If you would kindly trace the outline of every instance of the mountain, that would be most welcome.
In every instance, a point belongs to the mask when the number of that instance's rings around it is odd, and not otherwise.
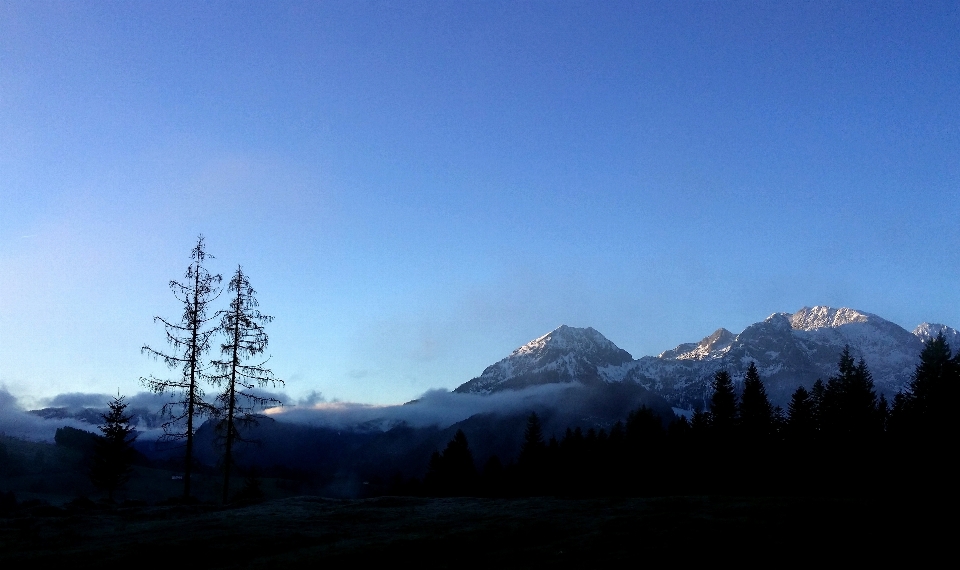
[[[947,342],[952,349],[960,348],[960,331],[954,329],[943,324],[931,323],[921,323],[911,332],[924,341],[934,338],[937,334],[942,332]]]
[[[723,368],[730,372],[736,383],[740,382],[750,362],[755,362],[772,402],[784,406],[798,386],[809,388],[819,378],[826,379],[836,373],[839,355],[845,345],[849,345],[853,356],[865,360],[879,392],[890,396],[906,386],[915,367],[922,347],[922,339],[899,326],[876,315],[852,309],[817,306],[804,308],[793,314],[775,313],[763,321],[749,326],[732,339],[724,335],[723,342],[710,343],[716,332],[688,350],[683,350],[684,345],[655,357],[640,358],[626,377],[660,394],[677,407],[688,408],[706,407],[711,393],[710,380],[716,370]]]
[[[511,389],[518,389],[541,384],[577,382],[589,385],[623,380],[624,366],[634,361],[632,356],[607,339],[593,328],[578,328],[562,325],[556,329],[516,349],[509,356],[486,368],[480,376],[465,383],[453,390],[458,393],[488,394],[492,392]]]
[[[874,314],[852,309],[818,306],[802,308],[795,313],[776,313],[736,334],[722,328],[698,342],[682,344],[657,356],[646,356],[636,360],[592,328],[561,327],[519,348],[506,358],[484,370],[482,374],[457,388],[455,392],[483,394],[541,384],[575,381],[590,385],[619,382],[635,383],[665,398],[672,406],[686,409],[705,408],[711,394],[710,381],[716,370],[726,369],[739,384],[750,362],[755,362],[773,403],[785,406],[791,394],[800,385],[810,388],[817,378],[826,379],[835,374],[840,353],[847,344],[855,358],[863,358],[872,374],[878,391],[890,397],[907,386],[917,363],[923,341],[942,330],[953,347],[960,346],[960,333],[944,325],[924,323],[911,332]]]

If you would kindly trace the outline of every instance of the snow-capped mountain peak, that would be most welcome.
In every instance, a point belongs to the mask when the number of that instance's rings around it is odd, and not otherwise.
[[[624,373],[623,365],[633,362],[632,356],[618,347],[593,328],[579,328],[562,325],[556,329],[516,349],[507,357],[495,364],[487,367],[480,376],[469,381],[457,388],[456,392],[475,393],[487,393],[507,389],[516,389],[537,384],[578,381],[584,383],[621,380]]]
[[[562,325],[552,331],[518,348],[511,353],[511,357],[524,356],[529,355],[538,357],[548,351],[552,350],[574,352],[587,352],[599,350],[619,350],[615,345],[592,327],[582,328],[570,327],[566,325]]]
[[[726,351],[736,339],[736,335],[724,328],[720,328],[710,335],[701,340],[699,343],[684,343],[669,351],[665,351],[658,356],[660,358],[668,358],[682,360],[702,360],[706,358],[717,357]]]
[[[954,352],[960,347],[960,331],[948,326],[937,323],[930,323],[924,322],[917,326],[912,332],[916,336],[925,343],[935,337],[938,333],[942,333],[947,343]]]

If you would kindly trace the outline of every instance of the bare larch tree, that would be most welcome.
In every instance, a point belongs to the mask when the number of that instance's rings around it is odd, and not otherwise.
[[[184,499],[190,498],[195,421],[216,411],[213,405],[205,402],[201,382],[207,376],[208,366],[203,360],[203,355],[210,349],[210,340],[217,330],[212,324],[217,315],[208,316],[208,309],[220,292],[219,284],[223,278],[219,275],[211,275],[204,266],[205,262],[214,257],[206,252],[204,239],[201,235],[191,253],[191,262],[187,269],[183,283],[173,280],[168,285],[183,306],[183,312],[179,322],[174,322],[158,316],[153,319],[162,323],[165,329],[167,342],[173,350],[169,353],[153,349],[146,345],[141,348],[143,352],[160,359],[170,368],[181,370],[182,376],[175,379],[141,378],[141,382],[151,391],[158,394],[171,393],[177,398],[163,405],[162,413],[169,419],[163,425],[164,431],[163,440],[185,440],[184,487]]]
[[[230,308],[220,312],[221,318],[219,329],[224,338],[221,348],[223,359],[212,361],[218,372],[210,381],[222,389],[216,400],[217,412],[220,418],[217,427],[218,436],[224,447],[223,467],[224,471],[223,502],[228,502],[230,475],[233,462],[233,447],[236,442],[244,440],[239,428],[258,424],[256,410],[269,406],[282,404],[279,400],[257,392],[257,388],[282,384],[282,380],[275,378],[271,370],[264,367],[268,359],[252,365],[248,360],[264,353],[269,340],[263,325],[273,320],[272,316],[260,314],[255,292],[240,266],[227,287],[231,295]]]

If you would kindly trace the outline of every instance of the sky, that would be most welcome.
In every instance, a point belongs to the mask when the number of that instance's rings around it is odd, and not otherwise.
[[[561,325],[593,327],[635,357],[656,354],[724,327],[735,332],[772,314],[820,304],[872,312],[909,329],[926,320],[960,327],[960,6],[955,2],[243,2],[36,2],[0,0],[0,388],[34,406],[65,393],[137,393],[143,376],[177,376],[140,352],[143,345],[166,350],[163,328],[153,317],[177,320],[183,311],[167,284],[183,277],[200,234],[214,258],[206,267],[228,279],[241,265],[268,316],[270,366],[290,398],[395,405],[435,389],[454,389],[521,345]]]

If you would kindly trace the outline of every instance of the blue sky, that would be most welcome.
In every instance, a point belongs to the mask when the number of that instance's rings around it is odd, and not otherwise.
[[[293,399],[317,390],[327,398],[372,403],[400,403],[433,388],[454,388],[525,342],[563,324],[594,327],[635,356],[655,354],[724,327],[736,331],[773,313],[817,304],[848,306],[878,314],[908,328],[927,320],[960,327],[960,7],[954,2],[674,2],[332,2],[222,3],[0,2],[0,384],[24,399],[66,392],[137,392],[139,377],[165,371],[139,352],[142,344],[164,345],[155,314],[174,319],[181,312],[166,283],[183,276],[191,248],[201,232],[216,259],[209,268],[228,277],[241,263],[269,315],[271,366]]]

